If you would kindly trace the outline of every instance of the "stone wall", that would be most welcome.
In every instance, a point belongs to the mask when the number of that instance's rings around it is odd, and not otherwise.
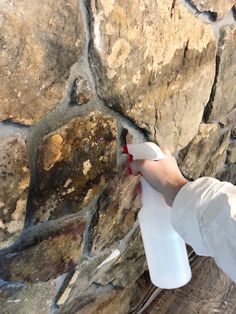
[[[141,202],[137,188],[138,178],[126,175],[125,165],[126,160],[122,153],[122,146],[128,142],[154,141],[162,146],[167,146],[176,156],[182,171],[190,180],[203,176],[213,176],[236,184],[236,52],[236,42],[235,1],[166,0],[157,2],[149,0],[130,1],[118,0],[62,0],[56,1],[2,0],[0,6],[0,66],[0,231],[0,291],[1,313],[100,313],[137,313],[154,288],[150,283],[137,218]]]

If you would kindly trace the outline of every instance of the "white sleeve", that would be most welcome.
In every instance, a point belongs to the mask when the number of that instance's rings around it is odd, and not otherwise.
[[[236,187],[230,183],[226,182],[221,182],[214,178],[204,177],[188,183],[181,188],[175,199],[172,209],[172,223],[175,229],[188,244],[193,247],[196,253],[200,255],[209,256],[213,257],[217,265],[236,283]]]

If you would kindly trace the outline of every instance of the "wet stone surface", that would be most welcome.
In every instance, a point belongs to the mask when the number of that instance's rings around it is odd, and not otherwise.
[[[93,198],[100,193],[107,183],[116,174],[117,131],[116,120],[99,112],[93,112],[84,118],[76,118],[63,127],[45,137],[40,148],[38,164],[38,176],[40,177],[39,188],[36,195],[36,210],[34,218],[34,223],[45,221],[50,219],[77,212],[89,205]]]

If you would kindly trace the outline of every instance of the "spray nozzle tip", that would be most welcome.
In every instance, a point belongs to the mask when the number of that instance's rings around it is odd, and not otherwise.
[[[123,146],[123,150],[122,153],[127,154],[129,154],[128,149],[128,148],[127,144]]]

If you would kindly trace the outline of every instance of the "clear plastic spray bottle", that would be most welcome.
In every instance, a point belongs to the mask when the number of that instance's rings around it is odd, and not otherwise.
[[[191,272],[185,243],[178,233],[174,229],[171,223],[171,207],[168,206],[163,196],[149,185],[143,177],[141,177],[142,193],[142,207],[138,215],[139,222],[147,261],[151,280],[153,284],[161,288],[170,289],[177,288],[183,286],[189,282],[191,278]],[[165,158],[164,154],[158,146],[153,143],[147,142],[140,144],[126,144],[124,152],[133,156],[133,160],[141,159],[158,160]]]

